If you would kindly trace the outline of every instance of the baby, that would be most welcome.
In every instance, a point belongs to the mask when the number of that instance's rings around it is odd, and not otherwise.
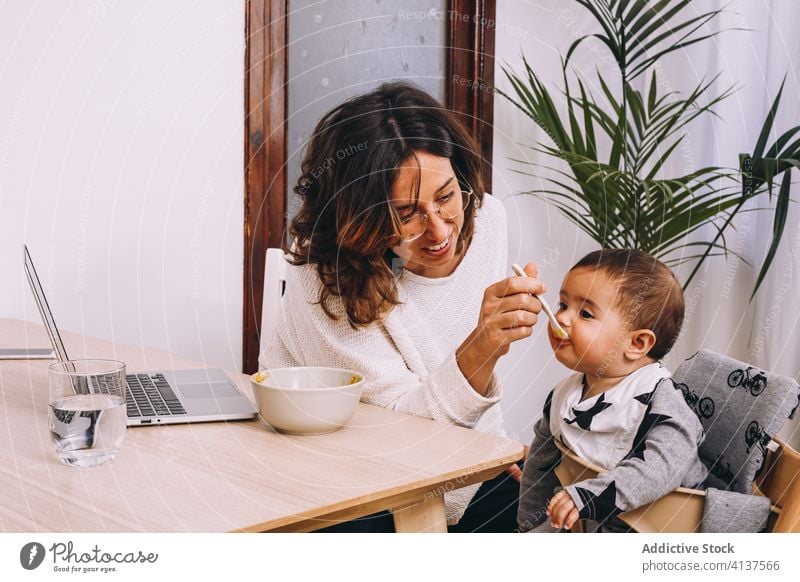
[[[679,486],[695,487],[706,479],[707,472],[696,451],[704,436],[701,424],[659,360],[670,351],[679,333],[684,315],[684,299],[680,285],[665,264],[638,250],[604,250],[591,253],[574,265],[563,282],[556,318],[569,335],[569,340],[557,340],[548,325],[548,336],[558,361],[577,372],[559,383],[547,397],[541,418],[534,427],[535,436],[524,467],[518,516],[519,531],[528,531],[543,523],[549,515],[552,527],[570,529],[577,519],[595,520],[601,529],[617,529],[621,523],[614,516],[658,499]],[[557,438],[582,458],[608,470],[595,478],[576,483],[552,495],[559,484],[553,471],[561,459],[554,442]]]

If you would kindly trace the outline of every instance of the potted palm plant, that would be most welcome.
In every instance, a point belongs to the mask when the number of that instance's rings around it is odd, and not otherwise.
[[[523,56],[523,75],[502,67],[514,93],[497,90],[531,118],[548,136],[547,142],[532,147],[544,155],[549,172],[545,189],[527,193],[543,197],[604,248],[636,248],[646,251],[672,265],[695,261],[684,285],[688,285],[704,261],[712,256],[729,253],[724,236],[749,199],[767,193],[773,201],[773,236],[753,287],[753,297],[771,264],[783,234],[790,200],[791,168],[800,167],[800,127],[791,128],[768,145],[783,90],[783,84],[774,99],[752,153],[741,154],[737,167],[703,167],[683,176],[663,177],[664,166],[681,142],[689,125],[700,116],[712,114],[715,106],[734,92],[730,88],[708,99],[709,90],[718,76],[698,84],[685,96],[662,90],[655,66],[663,56],[707,40],[720,32],[704,32],[706,25],[719,16],[721,9],[698,14],[686,9],[691,0],[574,0],[596,20],[598,32],[576,38],[562,59],[563,87],[555,97]],[[597,73],[597,90],[591,91],[586,80],[570,68],[570,58],[588,38],[599,39],[615,62],[619,78],[611,81]],[[710,224],[715,225],[710,239],[687,242],[687,236]],[[523,173],[540,174],[529,169]]]

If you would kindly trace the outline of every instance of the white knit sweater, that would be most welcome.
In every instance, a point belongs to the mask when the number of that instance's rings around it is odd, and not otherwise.
[[[329,319],[318,303],[321,284],[314,265],[288,268],[286,287],[275,332],[260,356],[261,369],[289,366],[313,365],[350,368],[361,371],[367,380],[361,401],[410,414],[505,436],[499,401],[503,390],[496,376],[486,397],[480,395],[467,382],[455,360],[455,350],[475,328],[485,288],[507,276],[507,238],[505,210],[501,202],[487,194],[477,213],[473,240],[457,269],[445,278],[425,278],[403,270],[397,281],[399,304],[382,321],[354,331],[348,323],[342,303],[335,297],[328,301],[331,309],[340,319]],[[478,488],[477,484],[445,494],[447,521],[451,525],[458,522]]]

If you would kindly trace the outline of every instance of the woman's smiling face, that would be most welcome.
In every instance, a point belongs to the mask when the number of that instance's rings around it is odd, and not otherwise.
[[[416,155],[416,159],[410,158],[400,166],[391,194],[391,202],[398,216],[402,219],[408,219],[415,213],[427,213],[427,222],[424,232],[414,240],[402,243],[392,250],[405,262],[405,268],[418,275],[430,278],[444,277],[451,274],[458,264],[465,249],[456,255],[457,240],[464,224],[464,213],[460,212],[454,218],[444,219],[435,210],[436,206],[461,195],[461,189],[449,159],[420,151]],[[419,199],[416,207],[414,197],[417,181],[419,182]]]

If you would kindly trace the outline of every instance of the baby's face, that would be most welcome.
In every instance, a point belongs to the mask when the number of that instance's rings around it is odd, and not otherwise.
[[[628,341],[629,329],[623,314],[619,313],[614,305],[618,290],[617,284],[602,271],[584,268],[570,271],[562,284],[556,316],[559,322],[569,334],[569,340],[557,340],[548,325],[548,337],[557,359],[566,366],[574,370],[595,376],[615,376],[624,362],[623,351]]]

